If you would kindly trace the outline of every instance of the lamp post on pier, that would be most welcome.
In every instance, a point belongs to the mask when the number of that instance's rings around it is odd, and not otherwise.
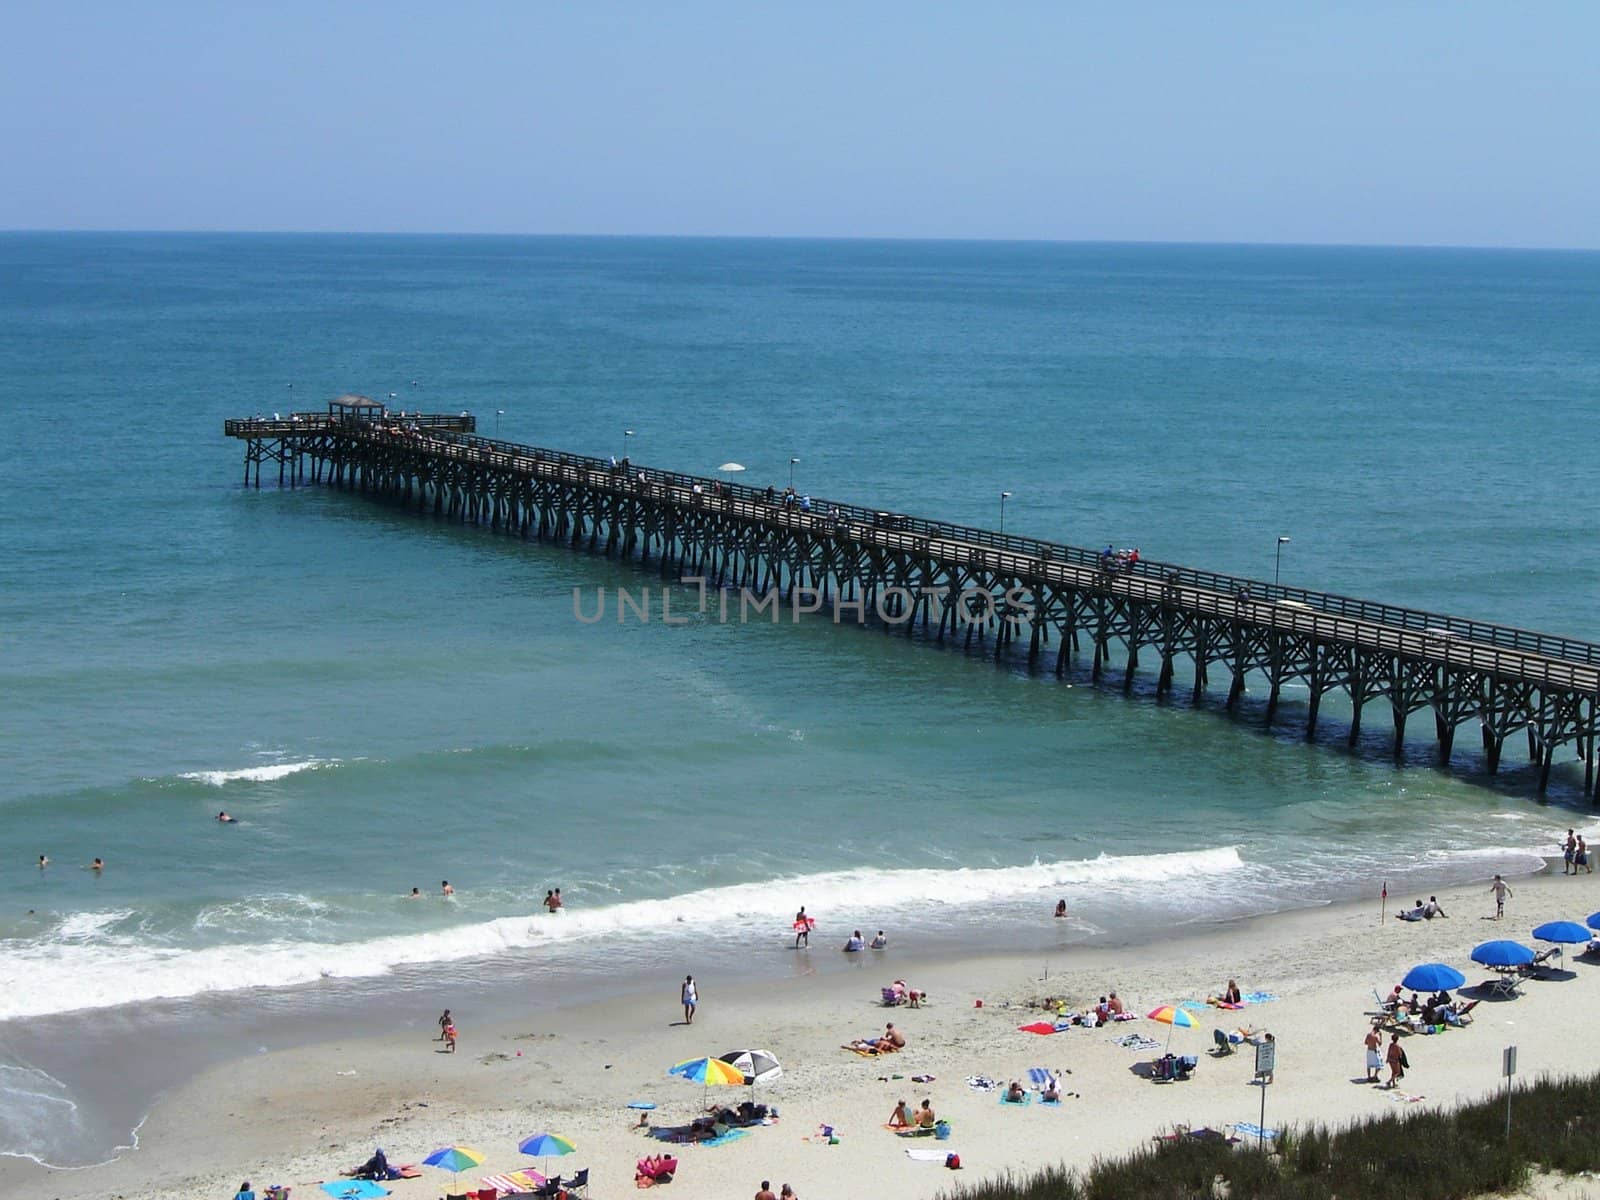
[[[1284,535],[1277,536],[1274,582],[1276,587],[1279,581],[1281,570],[1281,561],[1282,547],[1292,541],[1291,537]]]
[[[628,441],[634,434],[634,430],[625,428],[623,436],[622,450],[621,459],[628,459]]]
[[[791,457],[789,460],[789,488],[792,492],[794,486],[795,467],[801,460],[797,457]]]
[[[1003,491],[999,493],[1000,515],[1000,522],[999,531],[1003,536],[1005,529],[1005,506],[1007,499],[1013,496],[1012,491]]]
[[[501,409],[497,409],[495,415],[495,430],[497,440],[500,436],[500,418],[505,415],[505,410]]]

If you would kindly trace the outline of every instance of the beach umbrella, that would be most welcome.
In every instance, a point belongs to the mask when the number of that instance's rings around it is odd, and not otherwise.
[[[1536,927],[1532,932],[1532,936],[1538,940],[1560,944],[1572,944],[1589,942],[1591,936],[1588,927],[1573,921],[1551,921]]]
[[[543,1158],[542,1172],[548,1176],[547,1161],[549,1156],[563,1156],[576,1151],[576,1145],[563,1136],[550,1133],[539,1133],[529,1137],[519,1144],[519,1151],[525,1155]]]
[[[668,1069],[668,1074],[692,1082],[701,1083],[706,1091],[712,1086],[744,1085],[745,1080],[744,1073],[738,1068],[720,1059],[707,1057],[683,1061]]]
[[[484,1154],[467,1146],[447,1146],[434,1151],[423,1160],[423,1164],[449,1170],[458,1177],[461,1170],[474,1168],[481,1165],[484,1160]]]
[[[1414,967],[1406,973],[1401,982],[1402,987],[1419,992],[1450,991],[1465,985],[1465,975],[1448,965],[1439,963],[1426,963]]]
[[[728,462],[721,465],[716,469],[720,472],[731,473],[743,472],[747,469],[744,466],[736,462]]]
[[[1587,919],[1586,923],[1589,928],[1593,930],[1600,930],[1600,911],[1590,915]]]
[[[770,1051],[759,1049],[732,1050],[719,1056],[720,1060],[740,1070],[744,1077],[743,1082],[752,1087],[772,1082],[781,1077],[783,1070],[778,1060]]]
[[[1495,968],[1506,968],[1524,965],[1532,962],[1536,956],[1533,950],[1517,942],[1508,940],[1494,940],[1475,946],[1471,953],[1472,961]]]
[[[1195,1028],[1199,1024],[1193,1014],[1180,1007],[1172,1005],[1163,1005],[1146,1014],[1148,1019],[1169,1025],[1169,1033],[1167,1045],[1169,1051],[1173,1027]]]

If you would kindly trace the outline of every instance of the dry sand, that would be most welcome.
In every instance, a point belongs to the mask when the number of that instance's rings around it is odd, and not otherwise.
[[[919,962],[903,949],[861,954],[857,970],[727,991],[707,977],[696,1023],[682,1027],[676,990],[559,1012],[522,1027],[479,1028],[462,1012],[460,1053],[439,1054],[431,1010],[406,1035],[363,1038],[247,1058],[208,1073],[164,1100],[142,1128],[139,1149],[113,1164],[86,1171],[49,1171],[16,1160],[0,1166],[0,1194],[19,1200],[41,1197],[229,1197],[240,1182],[293,1184],[295,1200],[323,1196],[315,1186],[384,1147],[394,1163],[417,1162],[438,1145],[463,1142],[488,1154],[484,1167],[454,1182],[447,1171],[389,1185],[398,1200],[418,1200],[477,1185],[478,1175],[532,1165],[514,1147],[538,1130],[561,1132],[581,1148],[551,1169],[591,1168],[592,1195],[632,1193],[634,1161],[662,1147],[636,1128],[628,1100],[654,1100],[661,1121],[685,1121],[699,1110],[702,1090],[664,1075],[674,1061],[750,1045],[771,1049],[784,1063],[785,1076],[757,1097],[780,1107],[781,1121],[722,1147],[679,1147],[680,1173],[667,1194],[713,1200],[751,1197],[762,1179],[790,1183],[804,1200],[889,1194],[916,1200],[956,1182],[942,1166],[908,1160],[907,1146],[958,1152],[966,1179],[1061,1161],[1076,1165],[1130,1148],[1177,1123],[1218,1126],[1257,1119],[1261,1097],[1250,1051],[1213,1059],[1211,1030],[1247,1022],[1274,1032],[1279,1071],[1266,1096],[1268,1126],[1314,1119],[1333,1121],[1417,1105],[1452,1105],[1498,1088],[1502,1047],[1518,1044],[1521,1074],[1593,1070],[1600,1051],[1591,1016],[1600,1000],[1600,964],[1571,963],[1571,978],[1527,982],[1522,998],[1480,1003],[1471,1027],[1405,1041],[1412,1068],[1398,1095],[1366,1084],[1362,1045],[1376,988],[1387,991],[1411,964],[1439,960],[1457,966],[1473,985],[1490,973],[1470,964],[1470,947],[1495,936],[1528,941],[1533,925],[1600,909],[1600,876],[1564,877],[1557,871],[1515,880],[1505,922],[1495,924],[1486,884],[1440,894],[1450,918],[1411,924],[1379,916],[1377,903],[1333,906],[1229,924],[1185,928],[1172,941],[1038,957]],[[1165,1042],[1168,1029],[1146,1020],[1040,1037],[1016,1031],[1035,1016],[1025,1003],[1050,993],[1087,1005],[1113,988],[1137,1011],[1218,991],[1228,978],[1280,997],[1237,1013],[1208,1012],[1199,1029],[1174,1031],[1173,1050],[1202,1056],[1191,1081],[1157,1085],[1134,1071],[1153,1056],[1114,1046],[1112,1037],[1136,1031]],[[1063,1069],[1064,1105],[1011,1108],[966,1086],[969,1075],[1023,1080],[1032,1065]],[[954,1125],[949,1142],[902,1140],[882,1128],[896,1101],[926,1098]],[[905,1030],[910,1046],[897,1056],[867,1060],[838,1048],[847,1039],[880,1030],[888,1018]],[[879,1007],[879,988],[897,976],[931,992],[931,1005],[916,1011]],[[811,1139],[822,1122],[838,1130],[837,1146]],[[712,1100],[738,1101],[747,1089],[712,1090]],[[1584,1195],[1581,1180],[1550,1194]]]

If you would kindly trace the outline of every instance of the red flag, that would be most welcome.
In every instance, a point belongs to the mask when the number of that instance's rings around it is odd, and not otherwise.
[[[1386,899],[1387,897],[1387,884],[1385,879],[1382,888],[1381,898]]]

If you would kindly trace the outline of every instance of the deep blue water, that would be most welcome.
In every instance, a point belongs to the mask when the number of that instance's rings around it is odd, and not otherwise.
[[[398,513],[331,491],[241,490],[241,447],[220,437],[224,417],[313,407],[353,389],[410,409],[475,412],[482,432],[682,471],[745,463],[744,482],[785,484],[791,456],[803,491],[992,526],[1005,490],[1007,529],[1268,578],[1281,534],[1284,581],[1600,639],[1594,536],[1600,478],[1589,436],[1600,387],[1600,254],[1386,249],[452,237],[0,235],[0,695],[0,1018],[309,981],[496,954],[527,966],[577,948],[644,969],[776,936],[803,902],[833,931],[868,924],[939,943],[1060,941],[1030,919],[1066,895],[1076,938],[1332,899],[1415,873],[1431,878],[1524,868],[1571,814],[1534,803],[1519,763],[1489,789],[1464,748],[1453,775],[1387,761],[1382,720],[1361,754],[1344,754],[1336,717],[1323,747],[1300,743],[1292,694],[1282,730],[1040,678],[896,639],[822,626],[580,625],[571,590],[647,582],[627,566]],[[545,888],[561,885],[570,905],[564,918],[537,917]],[[449,877],[457,899],[403,900]],[[23,1128],[0,1111],[0,1151]]]

